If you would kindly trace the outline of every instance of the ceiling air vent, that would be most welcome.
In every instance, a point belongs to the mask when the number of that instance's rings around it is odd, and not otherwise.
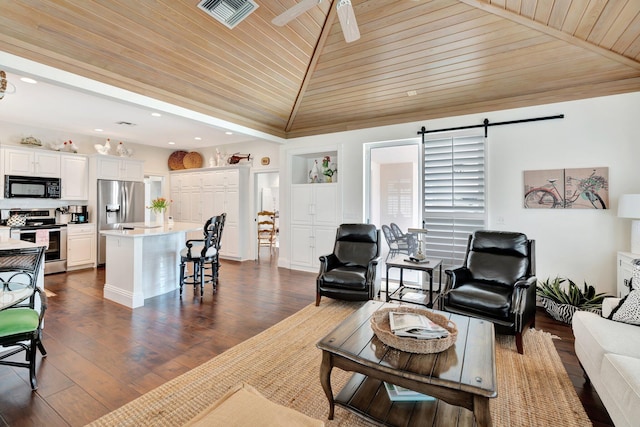
[[[232,29],[240,22],[256,9],[259,7],[253,0],[203,0],[196,6],[229,28]]]

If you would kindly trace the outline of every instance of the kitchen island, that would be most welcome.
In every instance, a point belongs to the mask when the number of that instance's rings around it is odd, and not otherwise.
[[[176,222],[171,225],[166,224],[160,225],[144,223],[134,223],[122,224],[122,229],[116,230],[105,230],[100,232],[106,239],[105,285],[103,292],[104,299],[108,299],[131,308],[143,307],[145,299],[170,292],[179,287],[179,265],[180,261],[179,252],[185,245],[187,233],[204,229],[202,224]]]

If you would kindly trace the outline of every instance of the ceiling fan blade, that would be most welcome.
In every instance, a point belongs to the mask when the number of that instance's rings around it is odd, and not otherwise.
[[[280,26],[284,26],[289,22],[302,14],[306,12],[315,6],[321,3],[322,0],[302,0],[294,6],[288,9],[284,12],[273,19],[272,22],[275,25]]]
[[[360,34],[354,11],[350,0],[338,0],[337,9],[338,16],[345,39],[347,43],[360,39]]]

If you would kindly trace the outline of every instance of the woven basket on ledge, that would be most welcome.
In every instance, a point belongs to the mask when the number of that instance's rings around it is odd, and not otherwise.
[[[446,350],[456,342],[458,331],[456,325],[446,317],[442,315],[428,310],[402,306],[394,308],[386,308],[376,311],[370,319],[372,328],[377,337],[385,344],[389,346],[405,352],[426,354],[440,352]],[[420,339],[408,337],[401,337],[394,335],[390,328],[389,312],[407,312],[421,314],[440,326],[446,329],[449,333],[448,337],[432,339]]]

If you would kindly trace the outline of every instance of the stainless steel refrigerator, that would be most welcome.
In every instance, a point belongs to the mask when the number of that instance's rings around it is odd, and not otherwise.
[[[97,228],[98,232],[97,241],[97,253],[98,265],[105,265],[106,251],[106,237],[101,235],[99,231],[117,229],[124,223],[144,222],[145,218],[145,208],[144,204],[145,196],[145,192],[144,183],[129,181],[98,180],[97,189]]]

